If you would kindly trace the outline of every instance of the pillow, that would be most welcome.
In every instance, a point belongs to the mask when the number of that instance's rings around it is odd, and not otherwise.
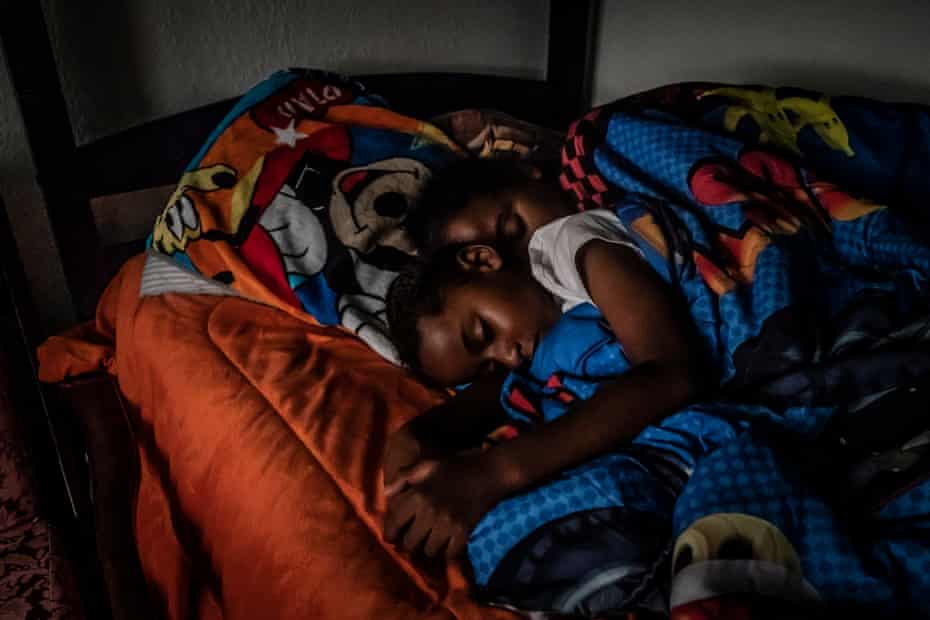
[[[453,140],[470,154],[479,158],[524,160],[536,163],[554,165],[558,162],[564,137],[564,133],[528,123],[496,110],[478,109],[466,109],[438,116],[431,119],[432,124],[441,129]]]

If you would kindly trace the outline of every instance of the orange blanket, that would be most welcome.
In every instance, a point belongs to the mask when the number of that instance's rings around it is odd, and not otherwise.
[[[123,394],[140,418],[141,481],[136,513],[136,532],[142,563],[156,599],[170,618],[359,618],[511,618],[508,613],[479,606],[469,598],[462,566],[424,570],[383,542],[379,524],[384,502],[380,480],[381,451],[389,432],[442,398],[341,330],[323,327],[269,307],[232,297],[170,295],[139,298],[139,284],[143,260],[140,255],[127,264],[102,297],[95,322],[50,339],[39,350],[42,380],[51,382],[105,368],[116,375]]]

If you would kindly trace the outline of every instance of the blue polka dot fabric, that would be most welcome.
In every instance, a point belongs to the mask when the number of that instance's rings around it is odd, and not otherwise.
[[[750,424],[752,430],[701,459],[675,506],[673,519],[676,536],[704,516],[729,512],[761,517],[779,529],[796,549],[805,577],[824,600],[874,612],[879,618],[930,612],[930,483],[926,482],[895,498],[878,514],[854,521],[833,506],[796,468],[791,457],[808,440],[816,440],[833,418],[876,394],[922,375],[911,358],[881,352],[882,344],[894,339],[895,330],[926,314],[930,250],[913,227],[888,208],[847,193],[801,168],[795,159],[751,144],[735,145],[715,132],[620,113],[612,117],[595,163],[601,175],[628,190],[614,207],[658,272],[680,288],[718,370],[723,393],[733,400],[725,418]],[[857,373],[849,359],[868,350],[887,357]],[[764,431],[776,431],[798,440],[775,449]],[[908,350],[906,341],[899,341],[892,351]],[[794,369],[822,367],[819,373]]]
[[[700,462],[676,504],[673,518],[675,535],[679,536],[701,518],[718,514],[742,514],[764,520],[785,536],[797,554],[803,575],[825,602],[873,612],[875,617],[925,617],[930,611],[930,482],[922,483],[894,499],[877,514],[851,518],[829,503],[820,489],[808,483],[808,477],[783,450],[777,450],[765,434],[750,431]]]
[[[878,512],[851,522],[793,460],[797,451],[822,437],[826,429],[878,395],[930,374],[930,361],[921,359],[922,376],[912,356],[902,355],[902,333],[926,346],[927,338],[906,327],[930,313],[927,279],[930,274],[930,248],[889,208],[853,194],[803,168],[795,154],[778,153],[715,129],[707,129],[663,115],[618,112],[612,115],[591,158],[598,176],[611,184],[612,206],[652,267],[680,293],[689,310],[720,388],[713,402],[688,408],[643,431],[628,447],[561,474],[556,479],[503,502],[485,516],[470,536],[468,552],[479,585],[486,584],[509,551],[529,534],[571,514],[618,506],[653,515],[677,537],[705,516],[729,512],[756,517],[781,532],[797,553],[804,578],[823,599],[877,612],[876,617],[930,611],[930,483],[920,484],[893,499]],[[622,347],[594,307],[573,308],[540,343],[530,367],[512,373],[505,384],[501,403],[525,428],[550,422],[593,394],[601,384],[630,368]]]
[[[622,196],[613,206],[652,266],[682,292],[722,386],[735,388],[760,383],[794,365],[821,363],[839,348],[844,336],[836,327],[854,308],[861,309],[881,294],[892,303],[895,320],[927,310],[927,278],[930,273],[930,248],[890,209],[848,193],[803,169],[792,157],[711,130],[655,115],[614,113],[593,160],[599,174],[616,185]],[[784,390],[764,406],[743,408],[744,417],[783,427],[806,437],[816,437],[839,403],[832,397],[839,392],[832,379],[806,377],[807,390],[801,399]],[[812,385],[820,380],[825,386],[817,395]]]

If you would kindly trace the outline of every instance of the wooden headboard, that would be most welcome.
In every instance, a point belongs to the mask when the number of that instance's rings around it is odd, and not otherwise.
[[[0,28],[0,39],[20,108],[55,240],[59,249],[72,304],[79,319],[90,317],[103,287],[124,259],[142,249],[142,238],[179,177],[210,132],[233,106],[236,99],[222,101],[138,126],[87,144],[76,146],[39,0],[5,3]],[[384,97],[400,112],[420,118],[465,108],[492,108],[547,127],[564,128],[590,104],[594,30],[599,6],[597,0],[551,0],[549,14],[548,55],[545,80],[462,73],[414,73],[353,76]]]

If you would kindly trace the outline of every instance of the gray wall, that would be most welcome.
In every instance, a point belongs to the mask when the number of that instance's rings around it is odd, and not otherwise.
[[[547,3],[531,0],[198,0],[99,0],[92,2],[43,1],[78,142],[86,142],[144,121],[240,93],[274,69],[295,65],[316,66],[349,73],[416,70],[469,70],[538,77],[545,71]],[[672,81],[705,80],[791,84],[837,92],[930,103],[930,3],[925,0],[765,0],[604,0],[597,44],[595,96],[597,103]],[[0,66],[0,193],[6,201],[36,298],[46,319],[59,326],[69,321],[62,272],[43,211],[6,74]]]
[[[238,94],[276,69],[292,66],[311,66],[349,73],[431,70],[471,70],[540,78],[544,73],[548,3],[532,0],[97,0],[93,2],[45,0],[46,11],[77,140],[90,140],[141,122]]]
[[[40,303],[42,317],[54,325],[61,325],[72,319],[65,290],[65,280],[39,191],[34,179],[35,173],[25,140],[25,136],[6,71],[2,53],[0,53],[0,195],[6,207],[26,270],[34,298]]]
[[[544,76],[548,4],[534,0],[127,0],[43,0],[45,11],[76,138],[80,144],[148,120],[239,94],[272,71],[289,66],[311,66],[349,73],[435,70],[485,72],[525,77]],[[45,319],[57,327],[71,321],[60,263],[43,210],[5,68],[0,64],[0,192],[7,206],[36,300]]]
[[[594,85],[596,102],[604,102],[652,87],[678,81],[714,81],[801,86],[838,94],[858,94],[882,99],[930,103],[930,2],[923,0],[604,0],[597,44],[598,54]]]

